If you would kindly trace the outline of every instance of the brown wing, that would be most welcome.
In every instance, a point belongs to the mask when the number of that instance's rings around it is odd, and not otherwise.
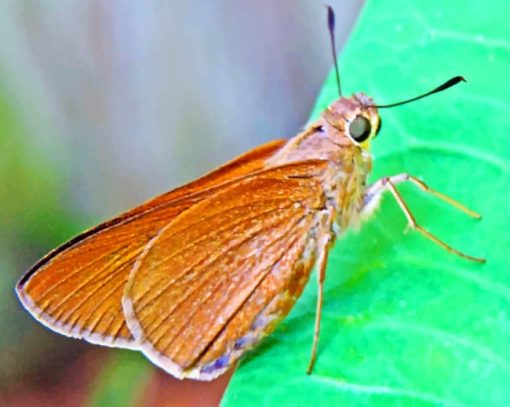
[[[124,311],[128,325],[143,351],[153,362],[177,377],[190,377],[206,380],[214,378],[226,370],[240,355],[273,327],[277,321],[289,311],[308,278],[315,255],[315,232],[318,216],[325,203],[321,183],[319,178],[327,164],[323,161],[308,161],[279,167],[245,178],[197,204],[176,218],[149,243],[133,268],[123,299]]]
[[[32,267],[17,285],[18,295],[23,304],[35,318],[50,328],[65,335],[84,339],[101,345],[136,348],[133,338],[125,322],[121,305],[122,293],[134,261],[147,243],[161,229],[179,214],[214,192],[216,187],[226,182],[260,170],[264,167],[264,161],[284,144],[284,140],[277,140],[250,151],[198,180],[155,198],[78,236],[51,252]]]

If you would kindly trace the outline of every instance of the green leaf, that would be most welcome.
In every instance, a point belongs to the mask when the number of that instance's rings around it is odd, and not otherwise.
[[[412,230],[405,234],[406,220],[390,195],[384,198],[381,207],[360,232],[350,232],[338,241],[330,256],[327,274],[319,356],[312,376],[305,375],[312,338],[316,293],[314,274],[300,301],[277,331],[246,357],[234,375],[223,401],[223,406],[302,406],[341,405],[354,406],[507,405],[510,398],[510,289],[510,217],[506,212],[510,198],[509,143],[510,115],[510,48],[507,0],[439,1],[374,0],[367,2],[356,28],[341,57],[342,84],[345,93],[363,91],[380,103],[396,102],[429,90],[455,75],[464,75],[469,81],[445,92],[405,106],[381,110],[383,125],[380,135],[373,143],[374,171],[370,180],[402,172],[414,174],[435,188],[482,213],[484,219],[476,221],[409,185],[399,187],[420,223],[456,248],[474,255],[487,257],[487,264],[479,265],[450,254]],[[321,93],[314,117],[338,96],[332,74]]]

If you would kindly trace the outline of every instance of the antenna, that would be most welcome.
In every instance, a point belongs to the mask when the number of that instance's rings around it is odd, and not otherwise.
[[[334,31],[335,33],[335,15],[333,10],[331,6],[327,5],[328,14],[327,19],[328,17],[328,31],[329,29],[331,47],[335,70],[337,86],[338,88],[339,97],[342,96],[340,83],[339,70],[338,66],[336,48]]]
[[[415,101],[431,95],[445,90],[453,86],[454,86],[460,82],[468,82],[461,76],[455,76],[436,88],[430,91],[416,97],[410,99],[395,103],[382,105],[371,105],[366,107],[387,108],[403,105],[413,101]]]

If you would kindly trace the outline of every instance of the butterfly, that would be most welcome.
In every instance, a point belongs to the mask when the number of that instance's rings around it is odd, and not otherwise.
[[[315,264],[317,268],[318,284],[315,326],[308,372],[312,371],[317,354],[323,298],[323,287],[329,250],[337,238],[369,216],[385,191],[390,192],[402,209],[411,227],[452,253],[477,262],[485,260],[464,254],[446,244],[417,223],[397,188],[398,183],[409,182],[476,218],[478,214],[428,186],[417,178],[405,173],[383,178],[371,185],[366,183],[373,164],[369,146],[381,129],[380,109],[407,103],[446,89],[462,81],[463,77],[455,77],[431,91],[406,101],[387,105],[378,105],[362,92],[336,100],[306,129],[291,139],[273,141],[249,151],[199,179],[155,198],[83,233],[44,256],[18,282],[16,290],[22,304],[38,321],[56,332],[96,344],[138,350],[155,364],[176,377],[210,380],[230,369],[242,355],[273,330],[281,319],[286,316],[302,292]],[[328,23],[334,52],[334,13],[328,7]],[[340,84],[335,56],[338,89]]]

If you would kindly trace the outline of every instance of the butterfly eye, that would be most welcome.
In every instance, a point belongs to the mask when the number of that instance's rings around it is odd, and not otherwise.
[[[371,125],[369,120],[365,117],[361,115],[357,115],[352,121],[349,125],[349,136],[357,142],[360,143],[366,140],[370,136],[371,132]]]

